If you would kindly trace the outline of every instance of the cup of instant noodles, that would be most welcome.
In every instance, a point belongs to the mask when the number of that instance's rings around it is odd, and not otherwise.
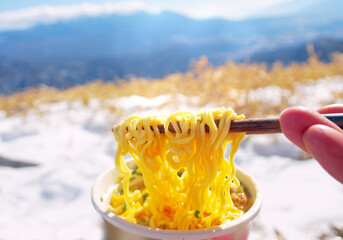
[[[118,171],[114,168],[113,168],[100,175],[96,180],[92,188],[92,202],[97,212],[101,215],[105,222],[106,239],[141,240],[155,239],[172,240],[194,240],[198,239],[205,240],[244,240],[248,239],[249,231],[249,224],[257,215],[261,208],[262,197],[256,181],[248,174],[239,168],[236,169],[236,175],[244,189],[245,196],[247,195],[249,202],[249,208],[243,215],[236,219],[215,227],[192,230],[171,230],[154,228],[130,222],[114,214],[110,209],[110,201],[114,191],[117,187],[120,180]],[[127,162],[129,166],[133,166],[136,163],[132,160]]]

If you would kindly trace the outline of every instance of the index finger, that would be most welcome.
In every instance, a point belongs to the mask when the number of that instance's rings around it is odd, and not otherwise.
[[[285,136],[291,141],[303,150],[307,151],[306,147],[303,140],[303,135],[309,127],[313,125],[320,124],[325,125],[334,129],[342,133],[342,130],[335,124],[317,112],[311,110],[307,108],[301,107],[292,107],[283,111],[280,116],[280,122],[281,128]]]
[[[333,105],[329,105],[321,108],[316,111],[322,114],[337,113],[343,113],[343,104],[331,104]]]

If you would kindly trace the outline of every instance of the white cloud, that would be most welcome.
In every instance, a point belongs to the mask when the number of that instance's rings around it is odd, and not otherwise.
[[[206,18],[217,17],[229,19],[242,19],[253,15],[257,12],[274,5],[286,2],[293,0],[215,0],[211,1],[207,0],[188,1],[184,0],[130,0],[132,1],[110,2],[99,4],[89,3],[85,3],[73,5],[55,6],[44,5],[18,10],[4,12],[0,12],[0,30],[26,28],[41,23],[50,23],[62,20],[67,20],[83,16],[94,16],[117,13],[126,14],[133,13],[139,11],[145,11],[158,13],[164,10],[169,10],[195,18]]]
[[[58,21],[63,20],[67,20],[75,18],[82,16],[96,16],[100,15],[117,13],[126,14],[132,13],[140,10],[144,10],[145,3],[141,1],[128,1],[124,2],[109,3],[98,4],[84,3],[76,5],[60,6],[53,6],[45,5],[34,7],[18,10],[4,12],[0,12],[0,29],[13,29],[24,28],[32,26],[39,23],[49,23]]]
[[[162,10],[169,10],[177,12],[191,17],[200,19],[207,18],[218,17],[228,19],[243,19],[247,17],[251,16],[262,10],[281,3],[292,1],[293,0],[211,0],[213,1],[205,0],[190,1],[182,0],[165,1],[157,0],[146,0],[148,5],[147,8],[161,11]]]

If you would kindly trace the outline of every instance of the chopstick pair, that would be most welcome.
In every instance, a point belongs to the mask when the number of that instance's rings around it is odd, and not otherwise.
[[[240,120],[232,120],[230,127],[230,132],[244,132],[247,134],[263,134],[282,133],[278,116],[273,118],[255,118]],[[335,113],[333,114],[323,114],[323,116],[337,125],[343,130],[343,113]],[[160,133],[164,133],[165,131],[163,124],[158,126]],[[175,130],[171,124],[170,124],[168,128],[170,132],[175,132]],[[219,123],[219,120],[215,120],[217,127]],[[206,130],[208,131],[208,127]]]

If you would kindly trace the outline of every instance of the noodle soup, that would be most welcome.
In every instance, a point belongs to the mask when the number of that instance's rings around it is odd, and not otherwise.
[[[153,228],[142,225],[129,222],[110,211],[110,201],[113,194],[118,186],[119,181],[121,177],[118,171],[114,168],[105,172],[98,177],[94,183],[92,189],[92,204],[105,221],[106,239],[113,240],[111,239],[124,240],[128,239],[133,240],[162,239],[165,240],[177,240],[175,239],[193,240],[205,239],[218,240],[223,239],[228,240],[245,240],[248,238],[250,222],[255,218],[260,210],[262,201],[262,197],[256,181],[249,175],[240,169],[238,167],[236,174],[241,183],[245,185],[251,199],[249,199],[251,206],[247,212],[239,218],[237,219],[219,226],[206,229],[190,230],[170,230]],[[133,167],[136,164],[132,161],[128,161],[128,165]]]
[[[152,227],[149,223],[153,213],[145,211],[144,206],[150,199],[149,193],[145,187],[143,178],[142,173],[136,164],[131,171],[131,175],[129,187],[130,192],[139,191],[142,193],[140,198],[138,198],[136,203],[142,210],[136,214],[136,223],[145,226]],[[110,200],[108,209],[112,212],[118,216],[122,216],[125,220],[125,214],[127,207],[124,196],[122,178],[118,178],[119,183],[114,186],[113,194]],[[245,213],[251,206],[252,201],[248,190],[242,182],[238,188],[230,188],[230,193],[232,201],[234,205],[237,209],[241,210]],[[161,207],[166,214],[170,213],[171,209],[167,206],[163,206],[163,203],[161,203]],[[194,211],[194,217],[199,218],[200,211]],[[201,229],[202,227],[200,224],[193,229]],[[160,228],[163,229],[167,229],[167,227],[162,225]],[[182,172],[178,173],[179,177],[182,177]]]
[[[192,237],[212,229],[217,235],[222,226],[228,226],[235,222],[239,224],[254,203],[254,198],[250,196],[250,188],[237,177],[234,157],[243,138],[246,133],[233,133],[229,131],[232,120],[239,120],[244,119],[244,115],[237,115],[231,108],[218,108],[208,111],[201,110],[196,113],[186,112],[176,112],[168,116],[160,115],[145,117],[131,116],[112,128],[117,144],[115,159],[116,178],[105,198],[106,205],[109,216],[114,216],[127,225],[132,223],[135,229],[143,228],[155,232],[173,233],[177,235],[188,236],[188,232],[192,232]],[[124,159],[128,154],[135,160],[130,164]],[[229,158],[225,159],[225,151],[229,151]]]

